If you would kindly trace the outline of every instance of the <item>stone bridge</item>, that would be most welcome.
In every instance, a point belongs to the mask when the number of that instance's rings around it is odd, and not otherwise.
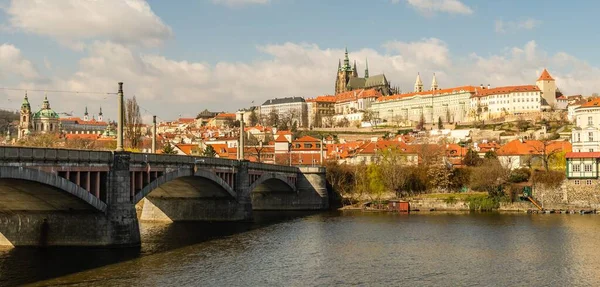
[[[14,147],[0,147],[0,245],[23,246],[55,245],[60,246],[127,246],[140,244],[139,220],[170,221],[251,221],[253,210],[320,210],[329,208],[325,177],[325,169],[320,167],[301,168],[213,158],[172,155]]]

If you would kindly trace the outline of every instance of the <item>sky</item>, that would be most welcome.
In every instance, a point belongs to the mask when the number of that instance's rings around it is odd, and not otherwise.
[[[39,108],[46,93],[54,110],[82,117],[86,106],[93,115],[102,107],[105,118],[115,119],[117,82],[123,82],[126,98],[135,96],[142,109],[143,120],[147,122],[156,114],[160,121],[192,116],[203,110],[228,111],[259,104],[270,98],[297,96],[308,98],[333,93],[338,60],[343,59],[345,47],[349,52],[351,61],[356,61],[361,77],[368,59],[370,76],[384,73],[393,86],[399,86],[403,92],[411,92],[418,72],[427,88],[434,72],[441,88],[481,84],[495,86],[533,84],[543,69],[547,68],[564,94],[590,94],[600,91],[600,59],[597,52],[600,31],[595,22],[600,5],[599,1],[517,0],[488,1],[478,0],[191,0],[184,1],[141,0],[0,0],[0,109],[19,109],[25,92],[1,88],[26,89],[33,109]],[[54,92],[77,91],[82,93]]]

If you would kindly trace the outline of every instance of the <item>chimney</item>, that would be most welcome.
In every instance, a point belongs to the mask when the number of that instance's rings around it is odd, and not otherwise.
[[[483,84],[480,84],[480,88],[483,89],[484,89],[484,88]]]
[[[491,87],[489,83],[487,86],[487,89],[490,89]]]

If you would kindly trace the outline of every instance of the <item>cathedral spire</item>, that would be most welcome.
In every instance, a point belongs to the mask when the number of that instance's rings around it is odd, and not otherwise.
[[[84,115],[84,121],[88,121],[89,119],[88,109],[86,105]]]
[[[100,109],[98,116],[98,121],[103,121],[103,117],[102,108],[101,106]]]
[[[338,59],[338,71],[341,70],[341,59]]]
[[[365,78],[369,78],[368,62],[368,61],[365,57],[365,66],[366,64],[364,78],[367,79]]]
[[[356,60],[354,60],[353,70],[356,71],[357,71],[356,62]]]
[[[346,46],[345,51],[344,64],[344,68],[345,70],[349,70],[350,68],[350,63],[348,53],[347,47]]]
[[[438,90],[438,84],[436,78],[435,73],[433,73],[433,77],[431,86],[431,90],[433,91]]]

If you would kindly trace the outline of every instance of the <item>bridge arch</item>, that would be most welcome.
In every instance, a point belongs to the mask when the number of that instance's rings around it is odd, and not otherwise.
[[[262,185],[266,185],[269,189],[274,191],[278,189],[287,189],[293,193],[297,193],[297,189],[295,185],[290,184],[287,178],[277,173],[268,172],[263,174],[249,187],[248,191],[250,194],[258,187]]]
[[[134,196],[134,203],[140,202],[143,198],[147,196],[153,191],[164,184],[175,180],[184,178],[197,177],[206,179],[215,184],[224,190],[227,194],[233,198],[237,198],[235,191],[222,179],[212,172],[207,170],[200,169],[195,172],[190,168],[181,168],[163,175],[151,182],[140,191]]]
[[[36,182],[50,186],[74,196],[87,203],[96,209],[102,212],[106,212],[107,208],[107,205],[88,191],[72,182],[57,175],[36,169],[32,169],[21,167],[14,167],[4,166],[0,168],[0,179],[15,179]]]

